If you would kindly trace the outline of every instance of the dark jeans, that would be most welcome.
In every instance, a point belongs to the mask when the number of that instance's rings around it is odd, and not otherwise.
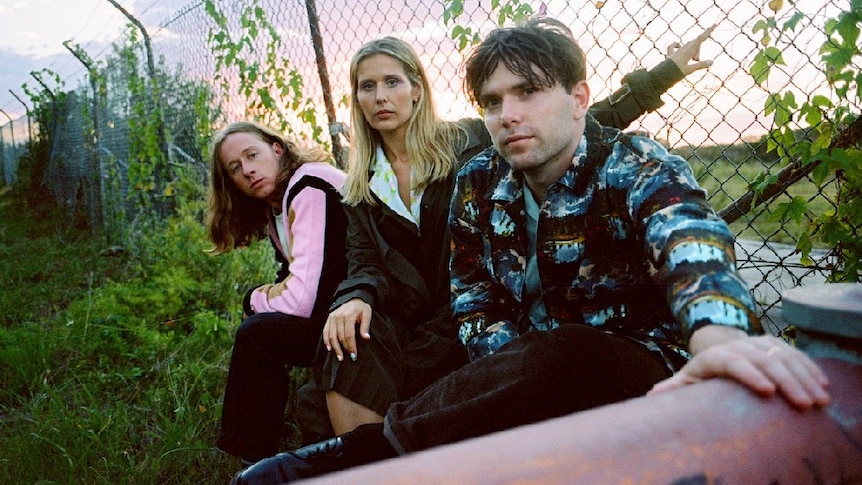
[[[221,428],[216,444],[219,449],[246,460],[254,461],[276,454],[279,447],[286,404],[290,396],[290,367],[297,366],[307,367],[312,365],[319,342],[325,317],[314,317],[310,319],[277,313],[259,313],[247,317],[237,330],[223,402]]]
[[[548,332],[533,332],[522,335],[500,349],[497,353],[478,359],[435,382],[411,399],[391,405],[385,417],[385,434],[398,453],[417,451],[527,424],[643,395],[657,382],[671,375],[671,371],[659,354],[630,339],[606,333],[584,325],[565,325]]]

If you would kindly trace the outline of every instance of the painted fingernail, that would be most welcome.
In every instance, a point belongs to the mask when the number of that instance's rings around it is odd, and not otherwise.
[[[350,358],[352,361],[356,361],[356,354],[353,352],[350,353]]]
[[[343,359],[342,355],[338,354],[336,354],[337,359],[339,362],[343,360]]]

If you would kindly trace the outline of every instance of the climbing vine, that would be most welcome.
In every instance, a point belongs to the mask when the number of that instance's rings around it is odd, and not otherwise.
[[[480,34],[473,26],[456,23],[464,12],[465,0],[444,0],[444,9],[443,13],[444,25],[451,26],[450,37],[457,42],[458,49],[462,51],[466,48],[480,42],[481,38]],[[491,15],[496,14],[497,25],[501,26],[509,22],[521,22],[536,13],[532,7],[527,2],[520,0],[491,0]],[[538,12],[544,14],[544,3]]]
[[[837,185],[833,209],[820,213],[813,212],[806,198],[797,196],[786,202],[782,202],[771,216],[784,222],[793,222],[800,226],[796,244],[804,263],[812,264],[811,253],[814,241],[818,239],[832,249],[838,263],[831,267],[830,279],[834,281],[858,281],[862,275],[862,158],[862,118],[859,111],[862,104],[862,52],[860,48],[860,28],[862,24],[862,0],[851,0],[849,8],[828,19],[823,30],[825,36],[819,49],[822,75],[826,82],[827,91],[808,93],[800,100],[792,90],[768,93],[763,112],[773,117],[773,125],[768,138],[768,148],[780,156],[785,168],[777,174],[761,175],[751,188],[762,197],[785,187],[808,175],[820,186],[834,181]],[[792,43],[791,33],[804,23],[813,21],[796,8],[792,1],[785,10],[783,0],[772,0],[767,5],[770,13],[755,23],[752,33],[760,35],[761,47],[750,66],[749,73],[758,85],[767,86],[774,67],[786,64],[783,49]]]
[[[167,155],[162,134],[162,115],[160,103],[154,103],[151,82],[140,71],[141,61],[139,57],[141,47],[138,30],[129,25],[125,35],[126,42],[121,45],[114,44],[115,53],[125,81],[128,99],[129,149],[129,163],[127,175],[130,188],[130,195],[140,214],[158,213],[164,215],[166,199],[172,196]]]
[[[279,130],[303,138],[309,138],[325,146],[327,142],[321,138],[323,131],[318,122],[316,107],[311,97],[304,96],[304,84],[302,76],[291,64],[290,59],[281,54],[281,39],[277,30],[268,19],[265,11],[258,0],[249,1],[239,16],[239,29],[230,27],[227,16],[218,7],[215,0],[204,0],[205,10],[216,25],[208,31],[208,42],[215,59],[214,80],[229,100],[232,95],[239,95],[246,109],[243,115]],[[301,127],[296,126],[296,121],[301,123]]]
[[[29,206],[40,209],[47,209],[47,199],[45,179],[48,172],[53,144],[54,129],[61,113],[66,111],[67,95],[63,90],[64,83],[61,77],[55,72],[47,68],[39,71],[31,72],[32,76],[39,86],[31,86],[27,84],[22,84],[22,89],[34,108],[31,114],[36,124],[47,129],[39,130],[35,139],[31,141],[26,160],[22,162],[19,168],[19,184],[22,188],[22,196],[30,202]]]

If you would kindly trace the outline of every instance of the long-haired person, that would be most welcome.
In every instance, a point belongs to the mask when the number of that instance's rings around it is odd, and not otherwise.
[[[272,242],[279,267],[274,283],[258,286],[247,293],[243,301],[244,320],[237,330],[224,397],[221,426],[217,447],[249,463],[277,453],[290,385],[289,367],[312,365],[333,291],[346,273],[345,244],[346,221],[340,193],[346,174],[333,166],[328,153],[319,148],[305,148],[268,128],[252,122],[243,121],[230,124],[216,135],[212,142],[210,191],[207,223],[216,255],[247,246],[267,236]]]

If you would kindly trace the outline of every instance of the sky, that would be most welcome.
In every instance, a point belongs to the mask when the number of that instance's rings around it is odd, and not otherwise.
[[[607,63],[598,65],[592,81],[596,87],[614,88],[619,85],[622,74],[638,67],[655,65],[664,55],[654,47],[690,38],[699,33],[702,26],[720,23],[711,40],[704,44],[702,57],[716,61],[709,70],[691,76],[663,97],[669,103],[679,102],[689,112],[699,112],[697,123],[677,122],[680,132],[692,139],[726,133],[728,140],[738,136],[739,127],[752,126],[752,114],[762,111],[764,92],[750,90],[751,80],[743,68],[748,61],[740,61],[757,46],[757,39],[750,34],[753,19],[760,18],[765,0],[733,0],[721,4],[709,2],[698,3],[678,1],[663,3],[662,18],[679,18],[673,22],[674,32],[667,31],[661,22],[646,26],[642,31],[626,31],[619,33],[625,38],[602,38],[603,43],[612,42],[591,52],[589,42],[583,45],[594,61],[598,52],[605,52]],[[30,107],[30,101],[21,86],[26,83],[33,90],[40,86],[30,72],[48,69],[61,76],[68,91],[86,82],[86,69],[62,44],[67,40],[82,48],[93,58],[101,59],[114,41],[122,37],[129,20],[107,0],[1,0],[0,5],[0,110],[0,126],[25,115],[25,106],[16,96]],[[157,31],[160,23],[173,15],[191,0],[117,0],[121,5],[144,24],[150,33]],[[566,6],[569,2],[548,0],[548,14],[555,15],[561,11],[568,15],[595,15],[593,2],[585,2],[576,9]],[[822,15],[816,2],[799,2],[813,18]],[[436,95],[439,107],[455,106],[450,92]],[[759,124],[746,130],[753,138],[762,134],[765,128]],[[624,7],[622,2],[595,2],[617,9]],[[335,3],[346,2],[349,6],[353,0],[326,0],[331,8]],[[667,122],[651,115],[656,126],[666,126]],[[663,134],[671,144],[678,141],[672,134]],[[674,7],[681,9],[684,4],[686,12],[665,12]],[[733,95],[740,92],[753,93],[742,99]],[[686,27],[694,17],[700,27]],[[598,100],[609,93],[594,90]],[[630,47],[637,55],[626,55]],[[618,65],[610,60],[623,60]],[[453,115],[440,108],[444,115]],[[608,74],[607,79],[597,74]]]
[[[64,47],[63,42],[70,39],[72,46],[78,45],[94,58],[120,36],[129,20],[106,0],[4,0],[0,5],[0,108],[14,119],[26,113],[24,105],[14,97],[10,90],[29,106],[30,102],[20,85],[25,83],[32,88],[39,85],[31,73],[46,68],[59,74],[64,78],[67,87],[73,87],[78,84],[71,79],[84,79],[86,68]],[[164,0],[118,0],[120,4],[133,15],[138,16],[144,11],[154,9]],[[0,113],[0,125],[9,120]]]

